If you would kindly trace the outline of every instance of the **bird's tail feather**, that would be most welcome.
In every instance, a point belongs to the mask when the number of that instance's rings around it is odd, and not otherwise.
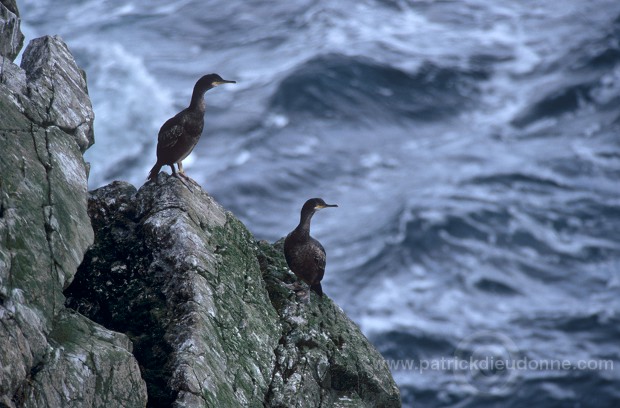
[[[320,282],[313,284],[310,287],[310,289],[317,293],[321,298],[323,295],[322,287]]]
[[[163,165],[158,162],[157,162],[150,171],[148,176],[148,180],[155,181]]]

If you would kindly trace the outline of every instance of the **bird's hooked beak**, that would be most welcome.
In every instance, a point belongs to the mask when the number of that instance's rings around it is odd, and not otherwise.
[[[336,204],[326,204],[324,205],[317,205],[315,208],[315,210],[318,210],[329,207],[338,207],[338,205]]]
[[[215,81],[211,84],[214,86],[217,86],[226,83],[236,83],[236,81],[228,80],[223,80],[221,81]]]

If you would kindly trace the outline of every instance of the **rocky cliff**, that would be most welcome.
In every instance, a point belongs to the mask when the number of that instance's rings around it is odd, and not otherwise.
[[[94,237],[87,211],[87,169],[81,154],[93,143],[93,114],[87,93],[84,73],[77,66],[65,44],[59,38],[45,37],[33,41],[24,52],[21,69],[12,62],[19,51],[23,37],[19,34],[17,10],[12,3],[0,5],[0,143],[0,405],[8,407],[66,407],[139,405],[146,400],[146,389],[128,337],[105,328],[64,306],[63,290],[68,286]]]
[[[283,258],[281,245],[255,241],[250,232],[197,185],[160,174],[158,184],[148,183],[139,189],[121,181],[87,193],[87,167],[81,154],[94,142],[92,127],[94,117],[87,92],[85,76],[59,37],[45,37],[32,41],[25,50],[20,67],[13,63],[22,42],[16,5],[10,0],[2,0],[0,7],[0,241],[0,406],[13,407],[256,407],[400,407],[399,393],[384,361],[359,330],[329,298],[312,297],[310,303],[302,303],[286,285],[295,281]]]

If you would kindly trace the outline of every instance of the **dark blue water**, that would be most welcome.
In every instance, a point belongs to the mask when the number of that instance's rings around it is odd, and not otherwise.
[[[95,111],[96,144],[86,153],[92,164],[90,183],[93,188],[119,178],[141,186],[153,161],[157,131],[166,119],[188,104],[192,86],[201,75],[214,72],[239,83],[208,91],[205,134],[185,167],[189,174],[245,222],[257,237],[275,241],[296,226],[300,205],[314,195],[340,205],[314,217],[313,233],[328,250],[328,267],[323,287],[361,327],[391,364],[406,407],[620,407],[620,4],[617,0],[500,2],[493,0],[428,1],[399,0],[355,1],[236,2],[184,0],[160,1],[19,1],[27,36],[61,34],[86,72]],[[463,361],[504,361],[513,366],[450,367],[456,357]]]

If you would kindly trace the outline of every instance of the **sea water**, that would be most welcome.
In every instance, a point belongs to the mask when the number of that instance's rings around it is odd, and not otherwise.
[[[400,387],[405,407],[615,407],[620,405],[620,11],[619,1],[369,0],[264,2],[260,1],[19,0],[27,39],[46,34],[61,34],[86,74],[95,113],[95,144],[85,155],[91,163],[91,189],[121,178],[140,187],[155,159],[156,133],[165,120],[188,105],[194,82],[211,71],[238,82],[208,91],[204,136],[185,164],[186,172],[228,209],[232,210],[259,239],[277,240],[295,227],[303,201],[318,196],[340,207],[323,211],[313,218],[313,235],[325,245],[329,259],[323,289],[358,323],[387,360]]]

